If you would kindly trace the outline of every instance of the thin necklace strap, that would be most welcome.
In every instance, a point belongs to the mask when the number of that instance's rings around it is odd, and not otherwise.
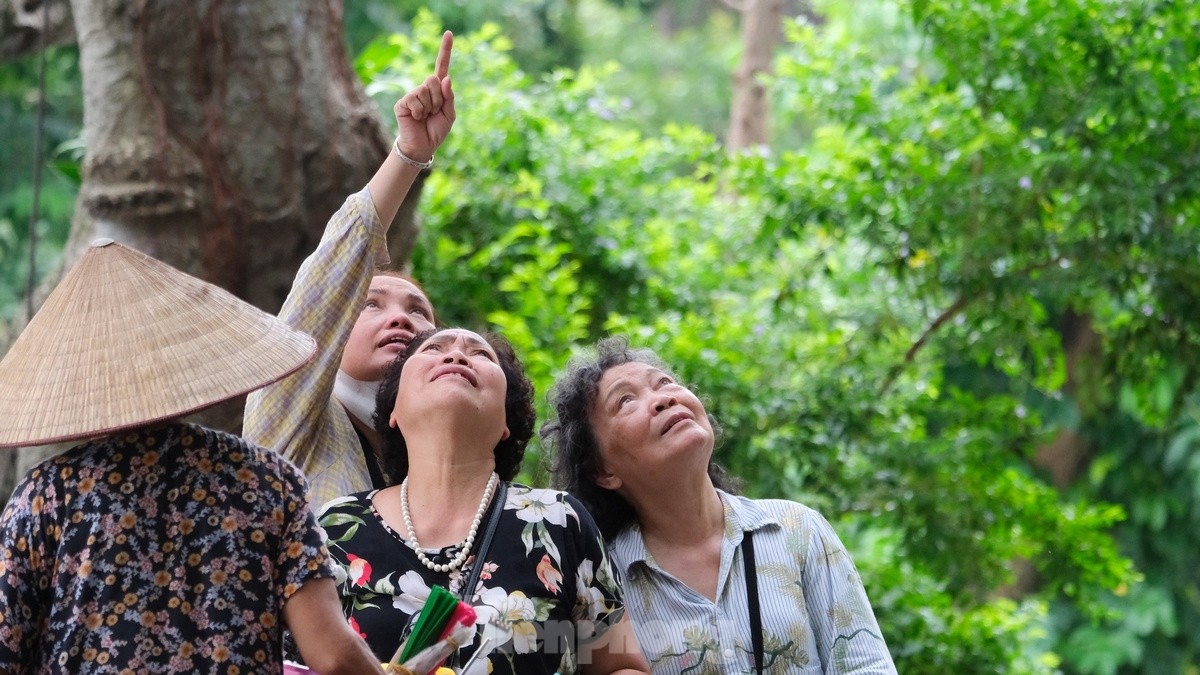
[[[501,481],[498,487],[490,509],[487,523],[475,554],[470,573],[461,589],[461,600],[471,606],[475,589],[486,561],[486,557],[505,507],[508,485],[506,481]],[[464,653],[461,649],[449,659],[450,665],[457,666],[460,656]],[[470,644],[466,648],[474,648],[475,637]],[[478,637],[482,637],[484,631],[478,631]]]
[[[378,458],[364,432],[356,425],[352,424],[359,440],[364,459],[372,485],[375,490],[379,490],[389,486],[383,474]]]

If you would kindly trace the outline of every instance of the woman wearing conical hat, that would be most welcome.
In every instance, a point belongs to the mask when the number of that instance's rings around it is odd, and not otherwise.
[[[34,467],[18,484],[0,520],[0,673],[162,672],[263,673],[282,671],[282,630],[290,628],[305,659],[324,674],[381,672],[377,661],[342,618],[326,550],[309,508],[305,480],[296,468],[274,453],[231,435],[180,421],[181,417],[284,378],[313,358],[314,340],[222,290],[121,245],[100,240],[63,279],[0,363],[0,448],[79,440],[83,443]]]

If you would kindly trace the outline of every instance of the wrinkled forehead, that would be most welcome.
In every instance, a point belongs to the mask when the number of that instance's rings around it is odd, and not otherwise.
[[[480,335],[470,330],[458,328],[452,328],[439,331],[430,337],[424,344],[433,344],[442,345],[461,344],[465,346],[478,347],[486,348],[490,352],[494,353],[494,350],[488,341]]]
[[[603,372],[596,386],[597,399],[603,398],[605,394],[619,387],[650,381],[662,375],[669,374],[657,366],[637,361],[633,361],[613,366]]]

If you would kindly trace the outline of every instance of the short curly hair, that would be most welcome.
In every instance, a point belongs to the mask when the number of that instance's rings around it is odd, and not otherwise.
[[[494,350],[506,379],[505,418],[510,435],[497,444],[494,450],[497,473],[502,480],[511,481],[519,471],[527,445],[533,434],[536,421],[533,384],[525,374],[523,365],[509,342],[497,334],[484,333],[480,335]],[[388,367],[377,393],[374,417],[374,425],[382,440],[381,459],[390,484],[398,484],[408,475],[409,463],[407,443],[399,430],[389,425],[389,419],[396,402],[401,374],[408,359],[430,338],[451,328],[425,330],[416,336]]]
[[[627,500],[616,492],[597,485],[596,478],[602,462],[590,415],[598,394],[600,380],[609,369],[629,363],[641,363],[652,366],[674,376],[671,370],[659,356],[649,349],[630,347],[626,337],[614,336],[597,342],[594,354],[572,359],[565,371],[557,379],[548,396],[551,418],[542,427],[539,434],[543,448],[548,451],[550,468],[554,487],[571,493],[583,502],[600,528],[605,538],[610,539],[637,519],[637,514]],[[721,466],[710,459],[708,473],[715,487],[736,494],[741,486]],[[722,429],[710,413],[709,419],[718,440]]]

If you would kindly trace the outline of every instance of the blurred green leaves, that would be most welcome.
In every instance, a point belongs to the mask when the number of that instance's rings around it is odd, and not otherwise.
[[[40,166],[42,181],[36,236],[37,242],[34,263],[38,282],[56,265],[67,237],[80,179],[82,144],[79,138],[81,118],[80,79],[77,50],[71,47],[53,49],[47,54],[46,103],[42,157],[35,163],[34,142],[37,133],[36,112],[40,93],[37,86],[39,57],[29,57],[0,67],[0,137],[7,139],[0,146],[0,163],[5,169],[0,175],[0,326],[13,319],[28,287],[30,252],[30,223],[33,207],[34,171]]]
[[[789,119],[812,132],[804,147],[781,147],[729,157],[711,135],[680,124],[647,134],[612,84],[618,73],[611,66],[529,75],[515,65],[496,27],[457,37],[455,73],[460,119],[425,190],[422,237],[413,262],[447,322],[500,329],[518,345],[542,393],[570,354],[603,334],[618,332],[659,351],[706,399],[726,430],[718,455],[757,494],[799,499],[832,515],[855,550],[903,672],[1043,672],[1092,666],[1055,657],[1054,641],[1084,625],[1114,625],[1124,608],[1106,601],[1121,589],[1140,588],[1140,577],[1111,534],[1128,515],[1140,526],[1142,508],[1083,486],[1065,494],[1051,486],[1030,459],[1064,431],[1085,434],[1120,401],[1148,423],[1175,420],[1177,396],[1191,380],[1175,375],[1168,386],[1146,384],[1145,358],[1109,351],[1145,313],[1120,310],[1132,300],[1164,300],[1141,280],[1180,268],[1150,269],[1157,255],[1193,243],[1191,228],[1131,228],[1127,204],[1114,208],[1112,189],[1147,190],[1150,177],[1099,171],[1086,155],[1097,152],[1095,131],[1051,125],[1052,110],[997,99],[1026,91],[1019,72],[985,87],[968,78],[970,63],[948,67],[931,18],[893,14],[906,52],[878,61],[847,22],[840,29],[795,26],[771,89],[778,100],[796,103]],[[424,16],[411,37],[394,37],[371,48],[375,85],[411,82],[431,57],[440,25]],[[1093,369],[1079,367],[1065,350],[1059,323],[1067,311],[1087,314],[1105,340]],[[1029,560],[1038,581],[1020,601],[997,598],[997,590],[1012,583],[1015,560]],[[1140,249],[1136,257],[1110,250],[1112,238],[1125,236]],[[1185,189],[1151,217],[1173,214],[1192,196]],[[1079,393],[1109,390],[1116,377],[1134,394]],[[1039,67],[1049,68],[1065,54],[1048,51]],[[1108,447],[1093,437],[1090,451],[1107,457]]]

